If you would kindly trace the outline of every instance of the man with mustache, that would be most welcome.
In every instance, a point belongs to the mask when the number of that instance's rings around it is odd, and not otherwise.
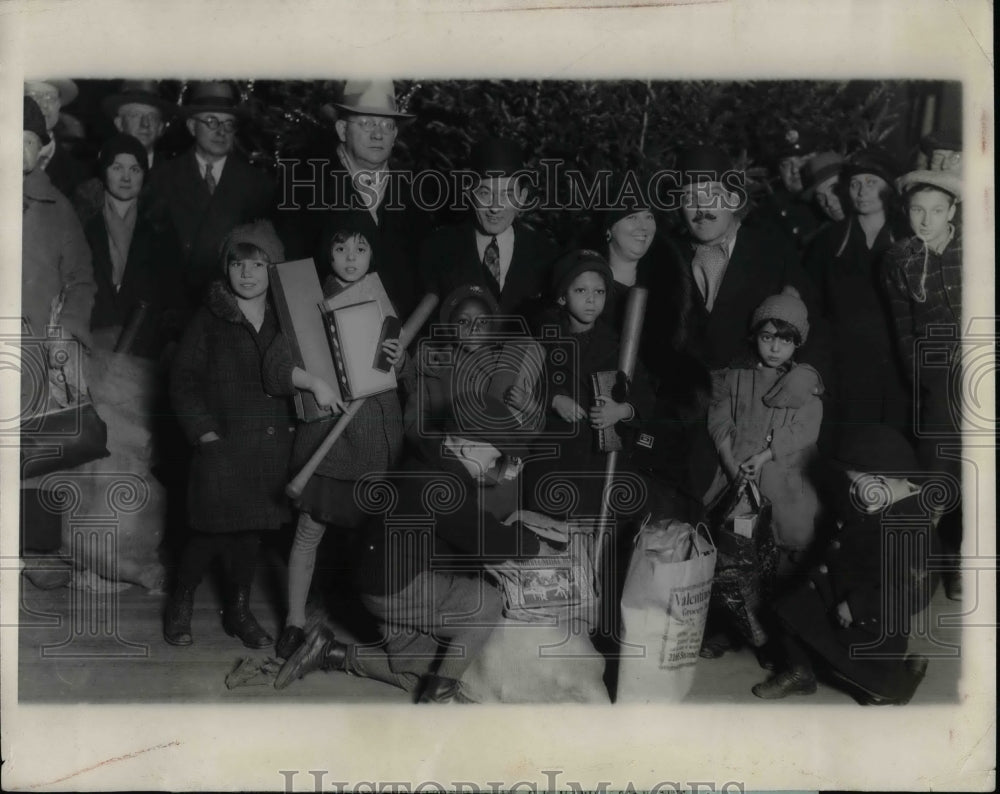
[[[677,371],[684,376],[672,379],[673,398],[692,407],[686,423],[690,444],[690,454],[681,470],[687,472],[689,494],[699,498],[709,487],[717,462],[705,423],[710,387],[710,372],[724,368],[747,351],[746,329],[754,309],[770,295],[779,293],[787,285],[795,286],[813,316],[820,318],[813,285],[799,266],[795,248],[785,236],[749,211],[741,173],[734,170],[726,154],[715,147],[700,145],[682,151],[679,161],[682,213],[687,233],[683,239],[672,240],[677,256],[664,260],[665,278],[670,280],[675,328],[668,338],[673,340],[671,356],[684,365]],[[828,370],[829,342],[826,325],[819,319],[798,355],[801,364],[782,377],[764,400],[774,407],[800,408],[811,396],[822,392],[822,374]]]

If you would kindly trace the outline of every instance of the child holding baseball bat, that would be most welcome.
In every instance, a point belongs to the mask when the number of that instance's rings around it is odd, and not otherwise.
[[[554,291],[557,305],[541,317],[540,327],[559,327],[559,339],[544,334],[542,344],[546,351],[546,398],[549,407],[544,434],[559,445],[558,458],[533,465],[530,480],[536,487],[529,490],[529,499],[543,512],[552,512],[545,494],[558,481],[571,483],[576,497],[574,511],[577,515],[600,515],[608,451],[601,449],[599,433],[611,429],[622,436],[627,447],[638,429],[640,418],[652,409],[653,397],[645,372],[638,363],[631,381],[619,370],[621,342],[617,333],[606,323],[599,322],[613,278],[610,268],[603,256],[596,251],[581,249],[565,255],[554,264]],[[608,394],[595,394],[593,375],[603,373],[616,373],[614,387]],[[575,355],[565,355],[564,345],[568,342],[575,350]]]
[[[354,501],[355,482],[368,473],[389,471],[397,465],[402,450],[403,422],[399,398],[394,390],[367,397],[359,406],[343,433],[325,455],[295,501],[298,519],[289,561],[288,586],[288,612],[285,627],[276,646],[276,655],[287,659],[305,639],[306,605],[320,543],[328,525],[342,532],[356,530],[365,516]],[[325,296],[329,297],[361,279],[371,269],[374,256],[371,244],[359,228],[342,227],[326,236],[324,247],[332,273],[323,284]],[[265,363],[265,385],[274,394],[294,394],[296,388],[310,391],[320,406],[333,408],[337,415],[345,410],[332,386],[313,374],[293,365],[291,351],[284,336],[280,334]],[[297,428],[292,455],[292,471],[298,471],[334,428],[336,417],[320,421],[300,424]],[[381,348],[401,378],[412,377],[412,365],[398,339],[387,339]]]

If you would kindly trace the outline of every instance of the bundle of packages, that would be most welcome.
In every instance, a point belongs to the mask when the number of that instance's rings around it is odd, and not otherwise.
[[[537,703],[572,702],[609,703],[610,699],[604,681],[605,659],[592,645],[589,632],[595,621],[598,600],[593,557],[594,536],[587,527],[571,526],[569,541],[561,551],[548,552],[533,558],[518,558],[490,568],[505,598],[504,619],[463,676],[463,693],[475,702]],[[528,511],[520,511],[521,519],[543,538],[547,537],[546,516]],[[564,523],[551,518],[553,525]]]
[[[645,521],[637,536],[621,598],[623,634],[616,701],[634,703],[679,702],[686,696],[692,686],[710,600],[716,561],[716,550],[704,532],[680,521],[665,519],[653,522]]]
[[[775,579],[779,557],[771,526],[771,505],[760,493],[753,480],[742,480],[731,485],[708,510],[709,527],[718,551],[715,582],[712,594],[713,609],[725,616],[751,646],[759,648],[767,642],[768,636],[759,618],[762,607],[769,600]]]

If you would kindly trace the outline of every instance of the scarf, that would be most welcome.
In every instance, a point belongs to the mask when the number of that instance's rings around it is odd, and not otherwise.
[[[692,270],[695,281],[704,299],[707,311],[711,312],[730,258],[730,248],[740,226],[739,222],[735,221],[731,229],[724,235],[713,243],[694,243],[695,254],[692,263]]]
[[[112,269],[112,282],[117,292],[122,283],[136,221],[137,214],[136,207],[137,201],[121,202],[106,193],[103,214],[108,236],[109,247]],[[119,213],[121,209],[125,209],[124,216]]]

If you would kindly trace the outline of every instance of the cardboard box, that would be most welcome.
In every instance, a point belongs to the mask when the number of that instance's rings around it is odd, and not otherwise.
[[[339,391],[337,374],[325,327],[323,311],[324,299],[321,285],[312,258],[269,265],[270,286],[281,328],[290,345],[294,364],[329,383],[335,391]],[[299,419],[308,423],[333,416],[331,410],[319,408],[310,391],[299,390],[295,398],[295,407]]]

